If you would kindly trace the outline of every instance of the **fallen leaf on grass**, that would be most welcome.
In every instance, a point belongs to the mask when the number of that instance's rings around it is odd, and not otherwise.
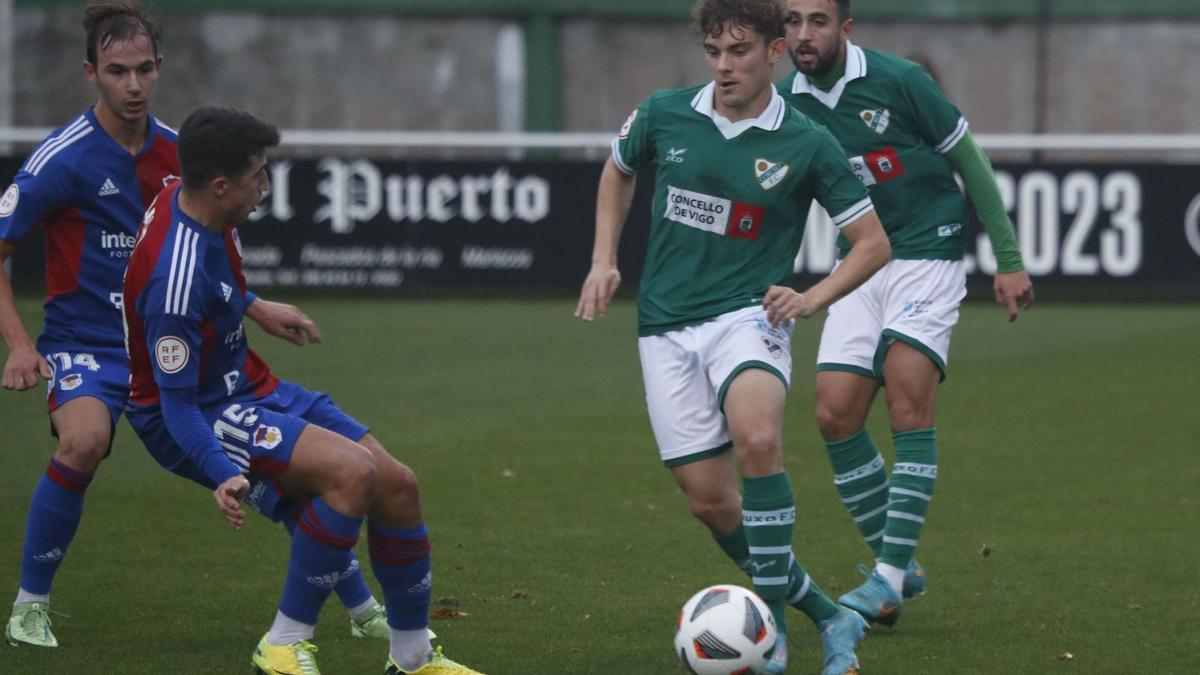
[[[1057,656],[1058,660],[1063,661],[1069,661],[1073,660],[1074,656],[1071,652],[1067,651],[1062,653]]]
[[[433,618],[444,619],[453,619],[470,615],[468,613],[456,610],[445,608],[438,608],[431,611],[430,614]]]

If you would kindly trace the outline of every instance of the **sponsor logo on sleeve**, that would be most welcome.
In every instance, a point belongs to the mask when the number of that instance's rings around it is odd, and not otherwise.
[[[184,341],[177,337],[171,336],[163,336],[155,344],[155,360],[161,371],[167,374],[179,373],[187,364],[190,356],[188,347]]]
[[[64,377],[59,380],[59,386],[62,391],[70,391],[79,387],[82,383],[82,375],[78,373],[73,373]]]
[[[755,160],[754,167],[756,178],[764,190],[769,190],[781,182],[787,174],[789,170],[789,166],[785,163],[773,162],[766,159],[760,158]]]
[[[273,426],[263,425],[259,425],[255,431],[253,437],[253,446],[270,450],[275,448],[284,439],[279,428]]]
[[[8,217],[14,212],[19,200],[20,192],[18,185],[14,184],[10,185],[0,198],[0,217]]]
[[[883,109],[867,110],[862,110],[859,115],[861,119],[867,127],[878,134],[884,133],[890,121],[890,111],[884,107]]]
[[[220,282],[221,289],[223,298],[226,303],[230,300],[232,293],[232,287],[224,282]]]
[[[628,137],[631,131],[632,126],[638,114],[638,110],[635,108],[627,118],[620,129],[618,137],[620,139],[624,139]]]

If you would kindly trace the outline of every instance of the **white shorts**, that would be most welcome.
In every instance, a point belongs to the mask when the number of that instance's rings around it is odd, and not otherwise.
[[[891,260],[858,289],[830,306],[824,326],[817,357],[817,370],[850,372],[883,381],[883,361],[888,345],[897,340],[905,342],[930,358],[945,379],[951,331],[958,319],[960,304],[966,293],[965,269],[962,261],[940,260]]]
[[[711,457],[729,448],[731,443],[723,408],[724,396],[734,377],[747,368],[760,368],[777,375],[788,387],[791,373],[791,337],[794,321],[776,328],[768,324],[766,312],[760,307],[750,307],[721,315],[703,323],[658,335],[639,338],[639,347],[650,419],[662,460],[668,468]]]

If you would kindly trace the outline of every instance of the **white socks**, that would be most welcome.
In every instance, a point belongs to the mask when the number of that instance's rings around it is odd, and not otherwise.
[[[902,593],[903,583],[906,574],[906,570],[881,562],[877,562],[875,571],[885,578],[891,587],[898,595]]]
[[[392,658],[401,669],[409,672],[416,670],[428,662],[432,649],[430,644],[428,628],[421,628],[414,630],[390,630],[390,653]]]
[[[311,640],[315,630],[315,625],[306,624],[289,618],[281,612],[277,611],[275,620],[267,636],[267,643],[274,645],[289,645],[304,640]]]

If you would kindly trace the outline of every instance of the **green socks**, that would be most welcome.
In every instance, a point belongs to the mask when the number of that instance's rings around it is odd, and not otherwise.
[[[847,439],[826,443],[826,447],[834,472],[834,483],[843,503],[853,519],[864,539],[877,559],[881,554],[888,507],[888,478],[885,463],[865,428]]]
[[[892,473],[887,519],[880,558],[881,562],[904,570],[912,558],[920,536],[926,513],[932,498],[937,475],[936,446],[936,436],[934,427],[895,433],[894,438],[896,449],[896,461]]]

